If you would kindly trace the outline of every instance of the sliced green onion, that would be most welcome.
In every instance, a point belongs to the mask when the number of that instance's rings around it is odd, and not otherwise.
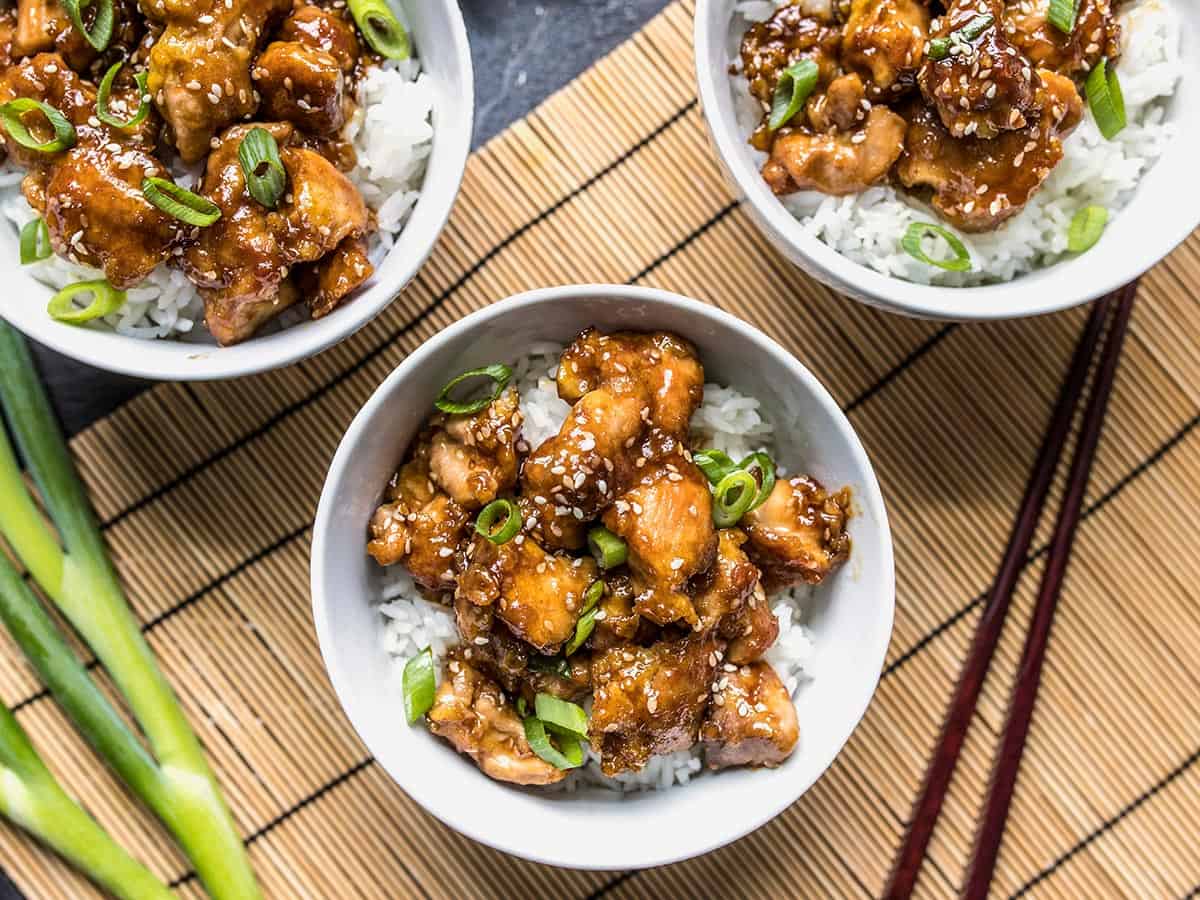
[[[505,544],[519,533],[523,523],[521,515],[515,503],[507,499],[499,499],[490,503],[482,509],[477,518],[475,527],[475,531],[494,544]],[[497,523],[504,516],[503,522],[497,530]]]
[[[968,271],[971,267],[970,255],[962,241],[954,234],[948,230],[932,223],[912,223],[901,240],[901,246],[910,256],[924,263],[950,271]],[[922,240],[926,237],[943,237],[954,255],[951,259],[941,260],[934,259],[927,255],[922,247]]]
[[[1088,76],[1086,83],[1086,91],[1088,103],[1100,131],[1106,139],[1111,140],[1126,127],[1127,122],[1125,101],[1116,71],[1108,69],[1108,60],[1101,60]]]
[[[539,673],[553,675],[564,678],[571,678],[571,665],[563,656],[550,656],[534,655],[529,658],[529,668]]]
[[[21,265],[27,265],[47,258],[53,253],[48,227],[43,218],[37,217],[26,224],[21,230],[19,238],[19,251]]]
[[[713,485],[717,484],[728,474],[738,468],[731,458],[722,451],[709,449],[697,452],[693,456],[693,461]]]
[[[238,154],[248,191],[255,200],[267,208],[275,209],[286,188],[286,171],[281,160],[276,140],[270,132],[260,127],[253,127],[240,142]]]
[[[605,585],[603,581],[598,580],[589,586],[584,596],[584,605],[582,609],[584,613],[591,611],[599,602],[604,595]]]
[[[713,516],[718,527],[725,528],[735,526],[750,509],[759,492],[759,483],[750,472],[739,470],[727,475],[715,489]]]
[[[519,696],[516,701],[516,709],[519,716],[523,719],[527,716],[527,702],[523,696]]]
[[[586,738],[588,730],[588,718],[586,712],[578,705],[546,693],[538,692],[535,698],[535,716],[557,734],[562,734],[579,738]]]
[[[348,5],[354,19],[367,42],[374,51],[387,58],[400,60],[408,59],[411,54],[411,45],[408,33],[399,21],[385,0],[349,0]]]
[[[63,5],[67,11],[73,26],[98,53],[106,50],[112,38],[115,22],[115,14],[113,0],[98,0],[98,5],[90,31],[83,21],[82,14],[84,9],[91,5],[92,0],[63,0]]]
[[[116,290],[105,280],[77,282],[66,287],[52,297],[48,305],[48,314],[57,321],[74,325],[81,325],[116,312],[126,303],[126,292]],[[81,310],[73,301],[74,296],[86,292],[92,294],[92,302]]]
[[[588,543],[590,551],[596,559],[601,569],[607,570],[620,566],[626,562],[628,554],[628,548],[624,541],[608,529],[602,526],[595,526],[588,532]]]
[[[578,739],[565,735],[558,735],[558,748],[553,744],[544,723],[536,717],[531,716],[524,719],[524,729],[527,740],[534,754],[562,771],[578,767],[583,763],[583,751]]]
[[[434,662],[431,648],[427,647],[406,662],[403,674],[403,693],[406,717],[409,724],[414,724],[432,708],[434,702],[436,689],[435,685]]]
[[[97,118],[102,122],[112,127],[125,130],[131,129],[145,121],[149,114],[151,106],[150,98],[147,92],[148,71],[135,72],[135,80],[139,94],[139,107],[130,120],[121,120],[110,111],[109,104],[113,82],[125,62],[119,60],[109,68],[101,81],[98,89],[96,110]]]
[[[603,581],[596,581],[590,586],[585,594],[581,617],[577,622],[574,635],[564,648],[563,653],[566,657],[573,655],[591,635],[594,630],[596,615],[596,607],[603,595],[605,586]]]
[[[164,212],[187,224],[200,227],[208,227],[221,218],[220,208],[211,201],[167,180],[154,177],[146,177],[142,183],[142,190],[146,200]]]
[[[758,490],[748,510],[758,509],[770,496],[776,484],[776,469],[773,460],[765,453],[760,451],[749,455],[740,462],[737,468],[752,473],[755,467],[759,470],[760,476],[756,481],[758,485]]]
[[[1078,0],[1050,0],[1047,15],[1047,19],[1053,26],[1066,35],[1072,34],[1076,23],[1078,4]]]
[[[993,16],[989,14],[977,16],[952,35],[952,39],[956,37],[965,42],[973,41],[979,37],[993,24],[995,20]]]
[[[512,370],[507,366],[500,363],[463,372],[444,386],[435,401],[435,407],[443,412],[451,414],[474,414],[486,408],[499,397],[511,378]],[[451,395],[455,388],[465,381],[481,377],[490,378],[493,382],[490,394],[486,396],[470,402],[461,402],[453,400]]]
[[[1108,210],[1103,206],[1092,205],[1079,210],[1073,218],[1068,230],[1068,251],[1077,254],[1085,252],[1093,247],[1100,240],[1109,218]]]
[[[49,104],[29,98],[18,98],[0,105],[0,121],[12,139],[25,148],[36,152],[50,154],[61,152],[75,145],[76,141],[76,132],[72,123],[60,112]],[[43,143],[36,140],[23,122],[21,115],[34,110],[41,111],[54,131],[55,136],[53,140]]]
[[[803,59],[782,71],[774,92],[771,111],[768,121],[768,127],[770,131],[778,130],[797,114],[816,86],[819,74],[818,65],[812,59]]]
[[[945,59],[950,55],[951,41],[950,37],[941,37],[930,40],[928,47],[927,54],[930,58],[939,61]]]

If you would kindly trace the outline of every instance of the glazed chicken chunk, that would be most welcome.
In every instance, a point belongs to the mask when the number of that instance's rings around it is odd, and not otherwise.
[[[286,278],[295,264],[315,262],[339,246],[344,239],[362,236],[368,228],[368,214],[364,201],[352,183],[326,159],[312,150],[288,145],[295,131],[286,122],[262,126],[272,133],[280,147],[280,157],[287,174],[287,189],[276,209],[266,208],[250,195],[237,151],[252,125],[238,125],[226,132],[208,159],[206,172],[198,193],[215,203],[223,215],[215,224],[201,230],[181,260],[186,274],[198,286],[205,301],[207,326],[221,344],[242,342],[298,298],[298,293]]]
[[[353,105],[346,95],[346,77],[338,61],[332,54],[297,41],[287,42],[278,41],[270,44],[258,58],[250,74],[262,98],[261,115],[268,120],[288,121],[314,135],[333,135],[341,130]]]
[[[871,99],[891,99],[915,87],[917,73],[924,58],[930,23],[930,14],[926,3],[921,0],[851,0],[849,16],[845,27],[842,56],[845,66],[863,77]]]
[[[777,767],[794,751],[799,735],[796,709],[785,687],[769,664],[761,661],[738,667],[727,663],[716,673],[713,697],[700,731],[708,768],[715,769],[743,765]]]
[[[84,71],[98,56],[97,52],[73,25],[66,8],[60,0],[17,0],[16,23],[11,48],[15,56],[31,56],[44,52],[58,52],[75,71]],[[141,34],[138,17],[133,13],[137,6],[136,0],[113,0],[114,29],[107,51],[110,56],[124,56],[138,44]],[[93,27],[95,13],[85,6],[81,12],[85,25]]]
[[[317,263],[297,267],[297,280],[303,295],[308,301],[312,317],[318,319],[332,312],[354,291],[367,281],[374,273],[375,269],[368,255],[367,241],[361,235],[344,239],[332,252]]]
[[[513,634],[543,654],[553,655],[572,637],[583,606],[586,592],[597,579],[597,565],[591,558],[549,554],[531,536],[520,535],[504,544],[495,544],[482,536],[476,536],[468,551],[466,568],[458,582],[457,596],[479,607],[495,606],[495,613]]]
[[[446,665],[446,678],[436,692],[434,705],[427,715],[431,730],[451,743],[459,752],[470,756],[485,773],[498,780],[523,785],[546,785],[561,781],[567,774],[535,755],[526,739],[522,720],[497,684],[460,659],[451,659]]]
[[[279,28],[279,40],[297,42],[313,49],[322,51],[331,55],[344,73],[351,73],[360,60],[361,47],[353,24],[346,19],[345,10],[325,9],[318,6],[305,4],[297,6]]]
[[[774,644],[779,632],[779,624],[760,584],[760,573],[743,549],[749,538],[738,527],[718,531],[719,544],[716,561],[710,569],[695,579],[692,586],[695,606],[700,619],[700,628],[715,628],[722,639],[728,641],[726,660],[731,663],[745,663],[757,659]]]
[[[1075,27],[1068,36],[1048,21],[1049,0],[1022,0],[1008,4],[1006,12],[1006,36],[1037,68],[1049,70],[1068,77],[1083,76],[1103,59],[1114,61],[1121,55],[1121,28],[1116,18],[1112,0],[1079,0]]]
[[[847,132],[813,133],[804,128],[792,131],[775,139],[770,158],[763,168],[763,176],[774,193],[783,195],[802,190],[814,189],[836,196],[858,193],[883,180],[903,151],[907,125],[903,118],[883,106],[873,106],[861,128]]]
[[[433,432],[430,448],[430,479],[466,510],[477,510],[513,488],[517,482],[518,462],[516,443],[522,421],[517,391],[510,388],[501,393],[497,399],[478,413],[450,415],[440,413],[431,418],[429,426]]]
[[[604,774],[641,770],[651,756],[686,749],[694,745],[708,701],[710,684],[721,657],[721,645],[709,634],[698,634],[682,639],[658,642],[648,647],[628,645],[611,648],[593,659],[594,702],[590,726],[590,743],[600,754]]]
[[[849,557],[851,542],[846,530],[850,500],[847,490],[831,495],[815,480],[807,477],[795,477],[789,480],[779,480],[764,504],[743,518],[742,525],[749,538],[748,555],[762,572],[765,590],[773,592],[797,583],[818,584]]]
[[[176,147],[185,163],[199,162],[209,151],[212,140],[230,125],[253,115],[258,107],[258,96],[250,76],[251,62],[266,31],[292,7],[292,0],[139,0],[144,14],[164,27],[151,49],[148,89],[169,128]]]

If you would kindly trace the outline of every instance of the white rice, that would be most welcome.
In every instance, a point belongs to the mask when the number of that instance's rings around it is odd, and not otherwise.
[[[384,648],[395,658],[394,676],[398,686],[405,662],[429,645],[436,659],[459,640],[452,610],[423,599],[411,577],[399,565],[385,569],[379,607],[383,619],[382,638]],[[710,384],[705,387],[704,401],[693,418],[693,445],[722,449],[736,459],[756,449],[772,450],[773,428],[761,415],[758,401],[727,387]],[[514,363],[514,382],[521,393],[522,439],[534,447],[558,432],[571,407],[557,396],[554,379],[562,345],[541,343],[531,346],[529,354]],[[812,589],[804,585],[775,596],[772,606],[780,625],[778,640],[765,655],[794,699],[810,680],[814,646],[810,631],[803,623]],[[702,755],[698,748],[652,758],[642,771],[609,777],[602,774],[596,754],[587,747],[587,762],[554,788],[571,792],[591,785],[619,792],[658,790],[684,784],[702,772]]]
[[[1174,124],[1165,121],[1168,103],[1182,74],[1179,22],[1166,0],[1144,0],[1122,12],[1123,52],[1117,68],[1127,105],[1128,125],[1112,142],[1102,138],[1089,109],[1078,129],[1064,141],[1065,157],[1024,210],[993,233],[960,235],[970,254],[973,269],[962,273],[946,272],[913,259],[899,247],[898,239],[913,222],[941,222],[930,206],[886,184],[848,197],[829,197],[816,192],[801,192],[781,200],[814,236],[855,261],[880,272],[914,282],[956,286],[1003,282],[1058,261],[1066,254],[1068,228],[1076,212],[1089,205],[1102,205],[1113,216],[1128,204],[1139,181],[1177,133]],[[750,21],[762,21],[790,0],[746,0],[735,5],[732,39],[739,39]],[[748,94],[744,77],[732,77],[740,125],[748,136],[762,116],[757,104]],[[938,246],[936,253],[947,253],[946,246]]]
[[[388,253],[418,200],[433,137],[432,115],[435,91],[416,59],[389,62],[370,70],[358,85],[358,109],[346,126],[343,137],[352,141],[359,163],[348,175],[376,215],[379,228],[370,238],[369,256],[377,266]],[[86,326],[137,338],[183,338],[199,342],[212,342],[203,323],[204,305],[194,285],[179,271],[162,264],[141,284],[128,291],[128,302],[120,311]],[[55,256],[23,268],[54,291],[76,282],[102,279],[104,273]],[[21,195],[20,182],[24,173],[7,163],[0,167],[0,214],[18,230],[37,215]],[[192,179],[180,179],[187,185],[200,171],[191,170]],[[185,174],[179,168],[175,177]]]

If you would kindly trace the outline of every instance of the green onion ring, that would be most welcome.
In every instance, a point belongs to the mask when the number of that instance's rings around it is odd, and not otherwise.
[[[11,138],[22,147],[40,153],[51,154],[60,152],[74,146],[76,142],[76,132],[72,123],[58,110],[46,103],[29,98],[18,98],[0,105],[0,121]],[[23,114],[34,110],[41,111],[53,129],[55,136],[53,140],[40,144],[28,130],[21,118]]]
[[[187,224],[200,227],[208,227],[221,218],[221,210],[213,202],[167,180],[154,177],[146,177],[142,183],[142,190],[146,200],[164,212]]]
[[[98,0],[98,7],[90,32],[82,18],[83,10],[91,5],[92,0],[63,0],[63,5],[67,11],[73,26],[85,39],[92,48],[98,52],[106,50],[112,38],[115,23],[114,0]]]
[[[408,59],[411,54],[411,43],[407,32],[385,0],[349,0],[348,7],[360,31],[373,50],[386,58],[400,60]]]
[[[1092,248],[1100,239],[1108,222],[1109,214],[1105,207],[1093,205],[1080,209],[1073,218],[1068,231],[1068,251],[1077,254],[1083,253]]]
[[[952,232],[940,226],[930,223],[914,223],[909,226],[900,243],[902,248],[912,257],[924,263],[950,271],[969,271],[971,267],[970,255],[962,241]],[[928,256],[922,248],[922,240],[927,236],[931,237],[935,236],[943,238],[955,256],[947,260],[937,260]]]
[[[435,407],[443,412],[451,414],[474,414],[486,408],[499,397],[511,378],[513,370],[502,364],[494,364],[465,372],[456,377],[444,386],[435,401]],[[466,380],[480,377],[492,378],[493,384],[490,395],[469,402],[460,402],[452,400],[451,395],[456,387]]]
[[[19,251],[21,264],[26,265],[46,259],[51,256],[53,251],[47,224],[40,216],[29,222],[21,229],[19,239]]]
[[[738,468],[738,467],[728,455],[721,451],[709,449],[693,453],[693,462],[700,468],[711,484],[716,485],[728,474]]]
[[[1107,60],[1101,60],[1093,69],[1086,81],[1086,91],[1088,103],[1097,125],[1102,134],[1107,140],[1111,140],[1127,126],[1126,108],[1122,89],[1115,69],[1109,70]]]
[[[1069,35],[1073,33],[1076,23],[1078,7],[1078,0],[1050,0],[1047,15],[1047,20],[1062,33]]]
[[[715,489],[713,512],[714,521],[717,526],[723,528],[734,527],[749,510],[759,493],[759,483],[750,472],[739,470],[727,475]]]
[[[275,209],[285,191],[287,174],[280,157],[278,145],[273,135],[264,128],[254,127],[245,135],[239,146],[238,155],[248,191],[255,200],[265,207]]]
[[[768,129],[773,132],[782,127],[798,113],[816,86],[819,75],[818,65],[811,59],[805,58],[790,66],[782,72],[775,88],[770,115],[768,119]]]
[[[47,309],[48,313],[54,320],[68,324],[81,325],[116,312],[125,304],[127,297],[125,292],[116,290],[105,280],[99,280],[76,283],[65,287],[50,299]],[[82,310],[74,304],[73,299],[76,295],[86,292],[92,293],[93,298],[90,304]]]
[[[588,731],[588,717],[583,708],[578,705],[543,692],[538,692],[535,697],[535,716],[557,734],[586,739]]]
[[[590,636],[594,630],[596,617],[596,606],[604,594],[605,585],[603,581],[596,581],[588,589],[584,596],[584,605],[573,636],[563,649],[564,656],[568,657],[574,654]]]
[[[523,724],[526,738],[533,752],[540,758],[562,771],[579,767],[583,761],[583,752],[579,741],[572,737],[558,735],[559,747],[554,746],[543,722],[533,715],[524,719]]]
[[[405,665],[402,686],[406,717],[409,724],[413,724],[428,712],[434,704],[436,687],[435,683],[434,662],[431,648],[426,647],[415,656],[409,659]]]
[[[628,554],[628,548],[624,541],[608,529],[602,526],[595,526],[588,532],[588,543],[590,551],[596,559],[601,569],[606,570],[618,567],[626,562]]]
[[[135,80],[139,93],[139,107],[131,119],[124,121],[115,116],[109,109],[109,103],[112,87],[116,76],[125,63],[119,60],[109,68],[100,83],[97,94],[96,109],[97,118],[105,124],[118,129],[127,130],[138,126],[148,117],[151,107],[150,98],[147,93],[148,72],[143,71],[135,73]]]
[[[757,467],[762,476],[757,481],[758,491],[747,511],[756,509],[765,503],[771,494],[776,484],[776,468],[773,460],[764,452],[759,451],[751,454],[745,458],[738,464],[737,469],[752,473],[753,468]]]
[[[501,545],[511,540],[520,532],[523,522],[521,514],[515,503],[507,499],[497,499],[483,508],[478,515],[475,526],[476,532],[494,544]],[[496,525],[502,515],[505,519],[497,531]]]

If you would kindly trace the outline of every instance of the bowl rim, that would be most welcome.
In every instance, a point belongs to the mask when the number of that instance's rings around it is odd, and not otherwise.
[[[447,18],[443,44],[437,51],[452,58],[463,84],[448,109],[435,109],[435,127],[445,140],[434,139],[441,187],[427,197],[428,171],[414,214],[428,232],[428,241],[408,253],[409,263],[371,287],[380,296],[369,304],[363,296],[343,306],[324,319],[303,323],[307,328],[291,327],[229,347],[167,339],[146,340],[112,332],[67,327],[43,315],[20,320],[6,314],[0,304],[0,316],[32,339],[69,358],[115,374],[156,381],[216,381],[264,373],[307,359],[352,336],[386,310],[419,272],[438,243],[459,197],[473,141],[475,114],[474,64],[463,14],[457,0],[436,0]]]
[[[381,382],[355,416],[339,444],[326,475],[313,526],[310,572],[313,617],[320,651],[332,687],[345,716],[374,759],[412,800],[447,826],[477,842],[510,855],[553,866],[593,870],[636,869],[669,864],[702,855],[741,838],[766,824],[803,796],[828,771],[857,730],[878,689],[894,627],[895,609],[895,575],[894,550],[885,501],[875,471],[854,427],[832,395],[807,367],[770,336],[751,324],[716,307],[666,290],[628,285],[582,284],[538,289],[517,294],[480,309],[448,326],[409,355]],[[570,859],[552,857],[480,824],[484,817],[455,816],[438,807],[436,790],[415,781],[374,751],[356,720],[351,684],[334,651],[333,601],[326,596],[328,542],[338,498],[334,488],[376,417],[411,371],[420,367],[446,343],[470,331],[485,328],[491,320],[546,303],[572,301],[583,303],[602,297],[651,303],[713,320],[736,331],[763,352],[778,357],[837,423],[856,467],[863,472],[862,487],[855,490],[856,505],[869,510],[879,554],[880,581],[873,589],[881,605],[876,641],[863,647],[866,658],[878,660],[878,669],[860,705],[849,707],[851,726],[816,774],[797,783],[797,792],[787,791],[732,829],[685,851],[654,856],[641,847],[639,857],[598,856],[593,850]]]
[[[805,271],[847,296],[905,315],[949,321],[988,321],[1030,317],[1063,311],[1099,298],[1135,280],[1167,256],[1200,225],[1200,209],[1176,203],[1174,215],[1164,224],[1161,218],[1155,223],[1153,249],[1149,243],[1120,247],[1125,258],[1119,274],[1088,265],[1081,255],[1000,283],[968,287],[925,285],[882,274],[854,261],[810,234],[771,192],[743,150],[745,141],[735,125],[732,129],[717,116],[719,90],[728,89],[728,75],[724,68],[705,65],[712,52],[726,53],[729,23],[736,0],[696,0],[693,39],[693,59],[704,123],[724,173],[753,217],[772,238],[806,261]],[[1163,159],[1161,155],[1140,177],[1136,193],[1115,218],[1126,217],[1140,198],[1141,186]],[[730,16],[716,15],[722,6],[729,6]]]

